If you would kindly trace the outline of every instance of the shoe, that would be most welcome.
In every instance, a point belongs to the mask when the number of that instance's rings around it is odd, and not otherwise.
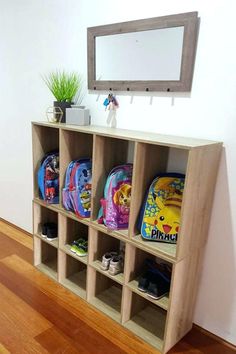
[[[57,225],[53,223],[52,223],[48,226],[47,231],[47,239],[48,241],[52,241],[56,239],[57,239],[58,235],[58,232]]]
[[[100,269],[104,271],[107,271],[109,269],[110,263],[111,260],[113,256],[117,256],[119,254],[116,252],[108,252],[104,254],[102,258],[102,262],[100,266]]]
[[[51,241],[56,239],[58,237],[58,233],[57,224],[55,223],[47,222],[42,225],[42,231],[41,233],[42,237],[47,238],[47,240]]]
[[[159,299],[168,293],[170,289],[170,283],[160,276],[156,275],[156,279],[149,282],[149,285],[147,291],[147,295],[152,298],[155,299]]]
[[[171,272],[171,268],[166,264],[162,263],[158,264],[154,261],[150,259],[145,260],[145,265],[146,271],[139,277],[138,284],[138,289],[143,292],[147,292],[147,295],[154,299],[158,299],[168,293],[170,288]]]
[[[149,286],[150,278],[150,274],[147,272],[143,273],[139,278],[138,283],[138,290],[142,291],[143,292],[147,292],[148,286]]]
[[[123,257],[120,255],[116,255],[111,258],[109,266],[108,273],[114,276],[122,272],[123,268]]]
[[[73,242],[70,249],[71,249],[72,252],[81,257],[86,256],[87,256],[88,252],[88,241],[82,238],[79,239],[74,241]]]

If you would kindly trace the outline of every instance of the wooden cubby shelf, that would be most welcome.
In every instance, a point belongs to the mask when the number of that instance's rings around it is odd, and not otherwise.
[[[33,204],[34,263],[37,268],[124,326],[164,354],[169,351],[191,328],[196,295],[199,270],[201,266],[201,257],[206,242],[216,179],[222,147],[221,142],[132,131],[102,127],[88,126],[87,127],[43,122],[33,122],[32,126],[33,148],[34,197]],[[140,210],[150,184],[157,175],[166,172],[185,173],[185,185],[181,210],[181,222],[177,245],[143,240],[139,228],[139,220]],[[110,230],[104,225],[98,223],[97,219],[107,177],[113,167],[126,163],[133,163],[132,191],[129,221],[129,228],[125,230]],[[70,161],[82,158],[92,158],[92,179],[91,216],[87,219],[79,219],[75,214],[64,209],[62,203],[62,190],[64,186],[66,170]],[[40,199],[37,182],[37,174],[40,163],[45,153],[59,150],[60,174],[60,187],[59,204],[49,204]],[[139,278],[145,269],[145,259],[151,259],[158,263],[166,263],[171,271],[170,293],[157,300],[150,297],[147,292],[143,292],[138,289]],[[114,276],[101,269],[102,258],[105,253],[110,251],[123,252],[124,258],[124,267],[121,273]],[[72,242],[81,237],[88,240],[88,254],[84,258],[70,251]],[[58,224],[58,239],[51,241],[42,236],[42,225],[46,222],[53,222]]]
[[[86,299],[86,283],[87,269],[87,265],[79,260],[76,259],[70,255],[60,250],[59,253],[59,274],[58,278],[59,282],[67,288],[81,297],[81,298]],[[85,257],[81,257],[82,260]]]

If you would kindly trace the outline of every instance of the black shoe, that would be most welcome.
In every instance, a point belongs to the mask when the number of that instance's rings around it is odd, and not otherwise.
[[[168,293],[170,289],[170,282],[166,281],[164,278],[159,275],[156,274],[149,283],[149,285],[147,291],[147,295],[154,299],[159,299]]]
[[[149,276],[148,272],[143,273],[139,278],[138,283],[138,289],[143,292],[147,292],[147,291],[149,284]]]
[[[56,239],[58,236],[58,231],[57,224],[54,223],[50,223],[47,229],[47,240],[51,241]]]
[[[50,241],[56,239],[58,237],[57,232],[58,234],[57,225],[57,224],[49,222],[42,224],[42,234],[41,232],[42,237],[46,238]]]

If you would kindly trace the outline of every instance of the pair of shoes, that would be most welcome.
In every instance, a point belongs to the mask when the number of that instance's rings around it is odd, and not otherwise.
[[[82,238],[81,238],[77,240],[74,240],[72,244],[71,243],[71,248],[70,248],[72,252],[81,257],[86,256],[87,256],[88,252],[88,241]]]
[[[47,238],[47,240],[52,241],[56,239],[57,239],[58,235],[58,231],[57,224],[55,223],[47,222],[42,225],[42,234],[41,232],[42,237]]]
[[[116,275],[122,272],[123,266],[123,257],[116,252],[108,252],[104,254],[102,258],[102,263],[100,267],[102,270],[107,271],[108,269],[108,273],[112,275]]]
[[[168,266],[165,264],[158,264],[155,262],[151,260],[147,260],[146,264],[147,268],[147,270],[139,277],[138,284],[138,289],[143,292],[147,292],[147,295],[154,299],[160,299],[160,298],[168,293],[170,289],[170,285],[171,273]]]

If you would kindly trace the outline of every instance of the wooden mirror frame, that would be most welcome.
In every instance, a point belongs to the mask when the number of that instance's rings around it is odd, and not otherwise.
[[[132,21],[107,25],[93,27],[87,28],[87,35],[88,77],[88,89],[92,90],[145,91],[189,92],[191,90],[195,57],[199,23],[198,12],[190,12],[181,14],[159,17]],[[142,31],[166,28],[184,26],[184,33],[181,64],[180,80],[170,81],[156,80],[140,81],[142,80],[132,81],[114,81],[96,80],[96,37],[101,36]]]

